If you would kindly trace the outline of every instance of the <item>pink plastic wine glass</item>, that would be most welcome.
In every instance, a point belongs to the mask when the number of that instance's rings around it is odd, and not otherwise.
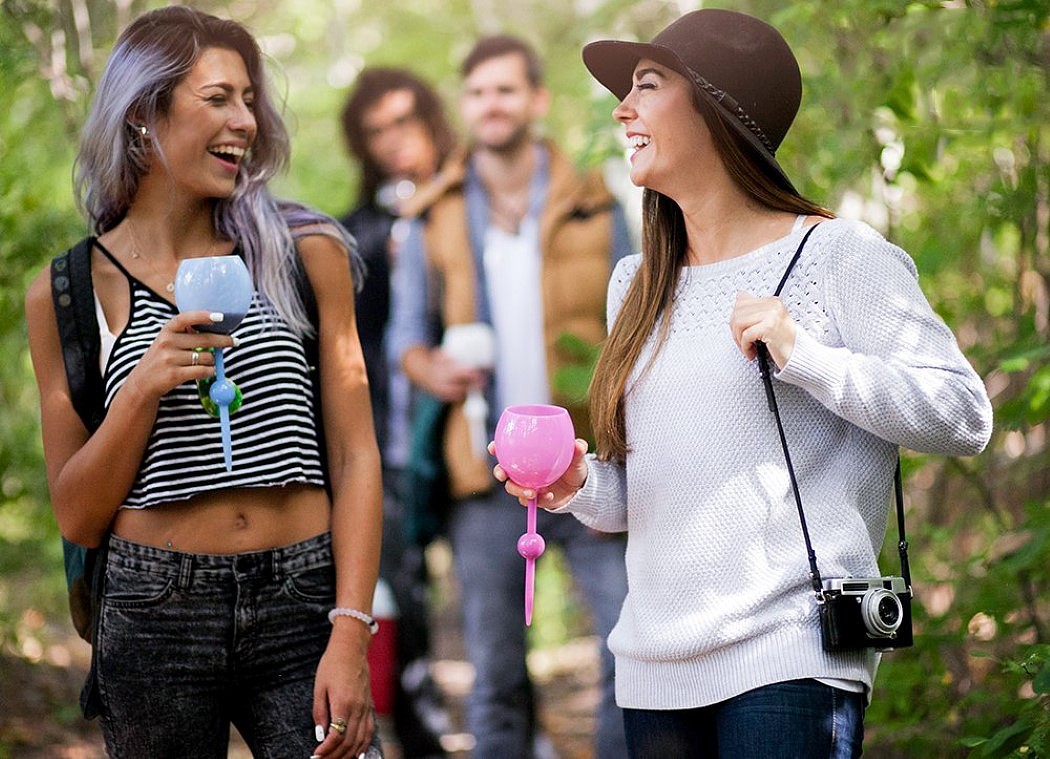
[[[505,408],[495,430],[495,449],[497,460],[511,481],[522,487],[537,490],[555,482],[566,472],[572,460],[575,447],[575,435],[572,422],[565,408],[549,405],[522,405]],[[535,560],[545,551],[545,541],[536,531],[536,498],[528,501],[527,530],[517,541],[517,550],[526,561],[525,594],[525,625],[531,625],[535,579]]]

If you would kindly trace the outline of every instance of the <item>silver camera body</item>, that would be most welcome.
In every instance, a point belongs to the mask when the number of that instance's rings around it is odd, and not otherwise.
[[[841,651],[868,648],[884,651],[911,646],[913,642],[911,611],[912,592],[902,577],[888,576],[868,578],[833,578],[822,581],[822,601],[819,606],[822,637],[826,651]]]

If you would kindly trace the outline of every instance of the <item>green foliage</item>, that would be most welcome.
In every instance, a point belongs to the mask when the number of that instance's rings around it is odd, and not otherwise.
[[[1000,417],[1005,425],[1012,429],[1035,424],[1050,417],[1050,345],[1037,345],[1030,347],[1024,344],[1018,344],[1006,355],[1002,357],[999,368],[1004,373],[1025,375],[1027,380],[1017,396],[1002,404],[999,409]],[[1033,334],[1031,339],[1038,340],[1040,336]]]
[[[558,351],[566,359],[566,364],[555,372],[552,381],[553,389],[558,393],[576,402],[582,402],[587,396],[589,384],[600,352],[600,345],[591,344],[568,332],[559,336],[556,343]]]
[[[556,646],[567,640],[588,634],[590,630],[587,615],[578,595],[572,585],[568,561],[559,546],[551,546],[536,563],[536,598],[542,601],[537,601],[531,626],[527,629],[527,642],[530,647],[540,649]]]
[[[962,1],[844,0],[840,2],[745,0],[719,3],[765,17],[781,28],[798,55],[804,76],[803,109],[777,157],[805,194],[840,213],[864,218],[914,256],[924,290],[990,388],[997,425],[988,452],[964,461],[909,455],[905,458],[914,584],[915,648],[884,656],[867,722],[868,756],[1048,756],[1048,655],[1050,607],[1050,469],[1050,101],[1047,97],[1050,4],[1044,0]],[[0,171],[0,407],[0,644],[11,640],[26,609],[41,609],[65,625],[60,548],[48,503],[38,427],[36,390],[25,345],[21,297],[47,260],[86,232],[71,199],[71,163],[89,92],[121,23],[152,3],[86,0],[75,14],[71,0],[4,0],[0,23]],[[591,2],[424,0],[412,2],[233,0],[194,4],[242,20],[257,33],[273,62],[293,136],[293,168],[275,190],[338,215],[351,205],[356,179],[340,134],[337,114],[358,70],[365,64],[407,65],[425,75],[445,95],[454,118],[458,62],[477,34],[505,30],[528,37],[544,55],[553,101],[545,129],[585,166],[599,166],[622,185],[622,130],[610,117],[614,102],[587,75],[578,55],[583,42],[601,37],[648,39],[685,7],[665,0],[595,0]],[[542,561],[539,582],[565,601],[561,611],[538,615],[533,641],[540,646],[579,631],[580,619],[556,553]],[[559,347],[576,358],[558,377],[559,387],[585,391],[597,349],[565,340]]]
[[[970,755],[976,759],[999,759],[1003,757],[1050,757],[1050,645],[1024,646],[1017,654],[1018,658],[998,661],[1007,681],[1015,684],[1019,690],[1026,686],[1031,689],[1031,695],[1005,713],[1010,716],[1003,720],[1005,724],[989,737],[966,737],[961,741],[964,746],[974,749]]]
[[[64,614],[63,578],[54,572],[62,566],[61,550],[56,527],[48,505],[37,414],[38,401],[27,353],[22,302],[29,280],[38,273],[44,261],[80,234],[70,188],[72,154],[67,129],[66,105],[54,99],[47,81],[37,75],[37,54],[26,42],[18,20],[5,10],[0,17],[0,91],[5,92],[5,107],[0,110],[0,350],[6,358],[0,365],[0,558],[0,645],[11,636],[22,611],[33,606]]]
[[[979,737],[986,751],[996,738],[1010,733],[1027,746],[1025,756],[1046,756],[1045,736],[1050,728],[1049,699],[1038,690],[1030,694],[1023,685],[1045,667],[1047,644],[1020,642],[1045,639],[1045,589],[1050,579],[1046,558],[1050,553],[1050,501],[1030,502],[1018,526],[1002,524],[994,514],[965,515],[966,525],[913,525],[912,547],[921,546],[912,568],[917,595],[914,605],[915,648],[884,655],[867,721],[869,742],[894,756],[967,756]],[[968,554],[960,551],[959,535],[968,535],[973,547]],[[894,566],[892,557],[884,556],[883,566]],[[946,753],[948,742],[958,743],[956,750]],[[979,754],[975,756],[1012,756],[1008,753]]]

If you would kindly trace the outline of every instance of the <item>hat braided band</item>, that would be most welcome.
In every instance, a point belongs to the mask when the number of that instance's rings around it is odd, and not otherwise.
[[[728,110],[751,132],[756,136],[771,155],[775,157],[775,149],[760,127],[743,109],[739,104],[728,92],[719,89],[691,69],[687,67],[694,83],[710,95]]]

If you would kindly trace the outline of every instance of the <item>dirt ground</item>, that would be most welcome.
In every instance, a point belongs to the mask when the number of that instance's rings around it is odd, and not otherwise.
[[[0,759],[103,759],[105,753],[97,721],[82,720],[76,705],[90,650],[62,620],[50,621],[30,614],[19,623],[34,634],[22,637],[21,650],[0,650]],[[593,711],[598,698],[598,640],[590,637],[572,640],[561,646],[532,652],[528,663],[539,691],[541,723],[558,759],[594,759],[590,746],[593,726]],[[472,681],[472,668],[464,659],[453,585],[447,575],[437,577],[444,601],[434,618],[434,677],[444,694],[452,716],[453,731],[442,739],[451,759],[469,759],[472,737],[463,730],[462,703]],[[387,759],[404,759],[385,722],[381,720],[381,732],[387,739]],[[251,759],[237,735],[231,742],[229,759]]]

